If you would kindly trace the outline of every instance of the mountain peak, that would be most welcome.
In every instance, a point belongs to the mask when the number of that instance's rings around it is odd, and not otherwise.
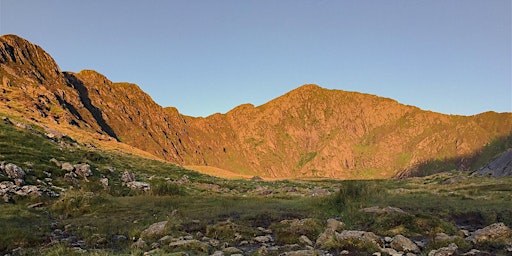
[[[6,35],[0,36],[0,64],[10,65],[9,73],[16,76],[28,78],[36,81],[41,84],[44,82],[54,83],[57,79],[63,81],[62,73],[60,69],[53,58],[40,47],[18,36],[17,35]],[[27,69],[35,71],[30,73],[25,72]]]

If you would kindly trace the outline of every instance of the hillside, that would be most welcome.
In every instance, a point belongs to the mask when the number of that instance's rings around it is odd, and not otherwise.
[[[361,93],[325,89],[315,85],[304,85],[261,106],[242,105],[225,114],[217,114],[204,118],[183,116],[175,108],[162,108],[136,85],[127,83],[115,83],[95,71],[62,72],[51,56],[38,46],[14,35],[0,36],[0,70],[1,82],[0,111],[21,117],[67,134],[78,140],[85,140],[100,147],[118,148],[123,151],[129,150],[137,154],[142,150],[158,158],[182,165],[207,166],[221,168],[235,173],[273,178],[325,177],[349,179],[362,178],[388,178],[400,174],[404,176],[425,173],[421,168],[432,167],[437,171],[447,168],[472,169],[476,163],[483,163],[479,153],[488,145],[499,144],[512,133],[512,114],[488,112],[473,116],[458,116],[429,112],[388,99]],[[485,153],[490,158],[503,151],[499,146],[495,151]]]

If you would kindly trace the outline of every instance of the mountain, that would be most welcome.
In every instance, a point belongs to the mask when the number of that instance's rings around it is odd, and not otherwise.
[[[205,118],[199,118],[182,115],[174,108],[163,108],[157,104],[135,84],[114,82],[94,71],[62,72],[51,56],[38,46],[14,35],[0,36],[0,70],[1,82],[0,111],[44,124],[50,128],[70,134],[73,138],[113,149],[130,150],[140,155],[140,149],[158,158],[182,165],[196,165],[218,167],[238,174],[277,178],[318,177],[343,178],[387,178],[395,176],[417,175],[448,168],[475,169],[475,164],[481,162],[483,148],[510,140],[512,129],[512,114],[488,112],[473,116],[444,115],[401,104],[393,100],[368,94],[325,89],[315,85],[304,85],[259,107],[248,104],[239,106],[225,114],[215,114]],[[492,158],[500,152],[485,153]]]

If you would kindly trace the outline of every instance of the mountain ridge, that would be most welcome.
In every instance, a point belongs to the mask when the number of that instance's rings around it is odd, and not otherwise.
[[[0,108],[16,112],[30,119],[90,134],[129,145],[147,152],[159,158],[181,165],[200,165],[217,167],[236,173],[275,178],[321,177],[336,178],[388,178],[415,168],[425,162],[442,159],[459,159],[454,167],[466,169],[472,164],[480,149],[494,140],[508,136],[512,131],[512,114],[487,112],[471,116],[449,115],[428,111],[399,103],[395,100],[364,93],[325,89],[317,85],[309,84],[297,88],[262,105],[242,104],[223,114],[218,113],[205,117],[194,117],[181,114],[176,108],[160,106],[135,84],[112,82],[105,76],[93,70],[83,70],[79,72],[62,72],[55,61],[42,48],[14,35],[0,36],[0,71],[3,95],[0,99]]]

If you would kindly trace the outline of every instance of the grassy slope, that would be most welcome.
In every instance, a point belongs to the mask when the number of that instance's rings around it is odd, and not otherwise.
[[[16,198],[13,204],[0,203],[0,252],[5,253],[22,246],[24,254],[42,254],[67,255],[75,252],[60,243],[50,243],[50,233],[55,226],[70,232],[85,240],[89,248],[96,248],[95,254],[138,253],[136,249],[130,249],[130,241],[116,241],[112,238],[117,235],[136,237],[150,224],[163,220],[171,220],[168,233],[174,236],[201,232],[217,239],[228,237],[235,231],[248,239],[255,235],[254,227],[273,228],[282,241],[294,240],[293,234],[285,233],[278,222],[284,219],[312,217],[320,224],[328,218],[339,217],[351,228],[373,231],[380,235],[393,235],[397,233],[412,236],[432,236],[436,232],[456,233],[456,224],[469,225],[474,228],[500,221],[512,226],[512,179],[460,178],[462,173],[447,173],[407,180],[357,181],[290,181],[256,182],[244,180],[226,180],[197,173],[166,163],[116,152],[108,152],[91,149],[67,139],[57,142],[46,139],[42,130],[35,127],[31,130],[17,128],[0,120],[0,160],[16,164],[28,171],[27,183],[36,185],[36,179],[45,179],[44,171],[52,173],[53,184],[68,189],[59,199],[39,198],[32,199]],[[48,161],[52,158],[72,163],[85,162],[93,166],[94,174],[89,180],[69,188],[70,184],[61,178],[64,172]],[[131,191],[121,185],[120,176],[125,169],[136,173],[139,179],[152,183],[153,191],[145,194]],[[324,197],[311,197],[304,194],[261,193],[261,188],[278,192],[280,188],[293,187],[299,190],[319,187],[332,188],[337,186],[341,188],[340,192]],[[359,213],[360,208],[374,205],[399,207],[412,214],[407,217],[364,214]],[[214,224],[229,219],[238,226],[235,230],[223,230]],[[187,174],[189,182],[179,185],[165,183],[165,179],[178,180]],[[102,175],[109,178],[110,188],[104,191],[98,181]],[[43,207],[29,210],[26,205],[36,202],[45,202]]]

